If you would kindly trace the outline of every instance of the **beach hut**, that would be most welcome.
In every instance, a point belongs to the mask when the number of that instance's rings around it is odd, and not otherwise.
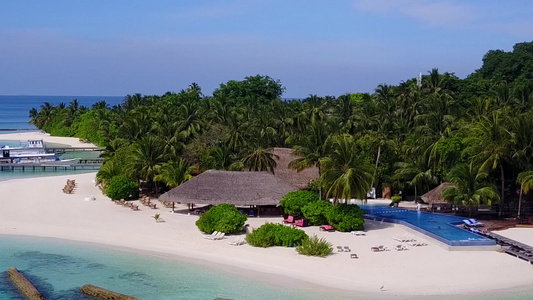
[[[441,211],[451,211],[451,205],[447,203],[447,201],[441,197],[441,194],[444,189],[452,185],[453,184],[445,182],[440,184],[440,185],[421,196],[421,199],[426,203],[431,204],[432,211],[438,210]]]
[[[277,165],[274,171],[275,176],[281,179],[291,185],[299,189],[307,189],[309,181],[313,180],[317,180],[319,177],[319,172],[317,167],[311,167],[298,172],[294,169],[290,169],[288,166],[290,162],[298,157],[294,155],[294,150],[290,148],[273,148],[271,152],[274,156]]]
[[[208,170],[160,196],[160,200],[181,203],[193,204],[216,205],[223,203],[227,203],[232,204],[238,207],[251,209],[254,213],[261,214],[281,214],[279,204],[282,197],[288,193],[299,189],[268,172],[251,172],[229,171]]]

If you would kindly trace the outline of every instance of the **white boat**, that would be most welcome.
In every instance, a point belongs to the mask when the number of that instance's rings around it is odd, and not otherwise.
[[[3,162],[20,163],[22,164],[27,163],[37,163],[58,162],[62,161],[57,157],[55,153],[48,153],[44,145],[43,140],[28,140],[28,146],[22,147],[16,147],[4,146],[0,147]]]

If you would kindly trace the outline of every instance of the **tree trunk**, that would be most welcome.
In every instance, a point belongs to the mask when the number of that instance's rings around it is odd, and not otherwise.
[[[518,208],[517,219],[520,219],[521,209],[522,195],[523,191],[522,186],[521,184],[519,199]]]
[[[375,182],[375,178],[377,173],[377,169],[379,162],[381,149],[381,145],[378,146],[378,151],[375,164],[375,168],[372,181],[372,187],[376,188],[376,186],[374,186],[374,182],[378,183],[377,182],[376,180]]]
[[[501,196],[500,205],[499,216],[501,217],[503,213],[504,197],[505,192],[504,189],[504,172],[503,165],[500,161],[501,180]]]
[[[417,186],[416,185],[414,186],[415,190],[415,197],[414,202],[417,203]]]

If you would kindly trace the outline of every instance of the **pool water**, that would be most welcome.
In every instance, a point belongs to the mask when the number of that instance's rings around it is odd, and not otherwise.
[[[455,226],[461,224],[466,218],[426,212],[408,210],[386,206],[369,206],[363,205],[360,207],[367,212],[366,218],[401,224],[409,227],[447,244],[451,246],[480,246],[495,245],[496,243],[492,240]]]

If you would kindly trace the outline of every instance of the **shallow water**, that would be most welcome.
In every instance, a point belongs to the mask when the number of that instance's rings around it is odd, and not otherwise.
[[[289,299],[293,300],[306,299],[459,299],[477,300],[486,299],[509,299],[514,300],[531,299],[532,291],[521,291],[494,293],[489,295],[424,297],[396,297],[386,292],[372,296],[363,296],[357,292],[341,293],[302,289],[257,280],[236,272],[225,271],[209,265],[192,263],[153,255],[141,255],[91,244],[77,243],[54,239],[35,238],[0,235],[0,300],[23,299],[8,281],[5,270],[12,266],[16,267],[31,280],[47,299],[57,300],[62,299],[92,299],[79,294],[78,289],[85,284],[92,284],[143,299],[213,299],[217,297],[233,299]]]
[[[21,299],[8,281],[5,270],[14,265],[32,281],[47,299],[85,299],[78,294],[79,288],[85,284],[92,284],[143,299],[213,299],[217,297],[236,299],[323,299],[326,294],[314,296],[306,294],[306,291],[271,285],[240,276],[235,273],[222,271],[208,266],[197,265],[148,255],[140,255],[94,246],[90,246],[52,239],[0,236],[0,300]]]

